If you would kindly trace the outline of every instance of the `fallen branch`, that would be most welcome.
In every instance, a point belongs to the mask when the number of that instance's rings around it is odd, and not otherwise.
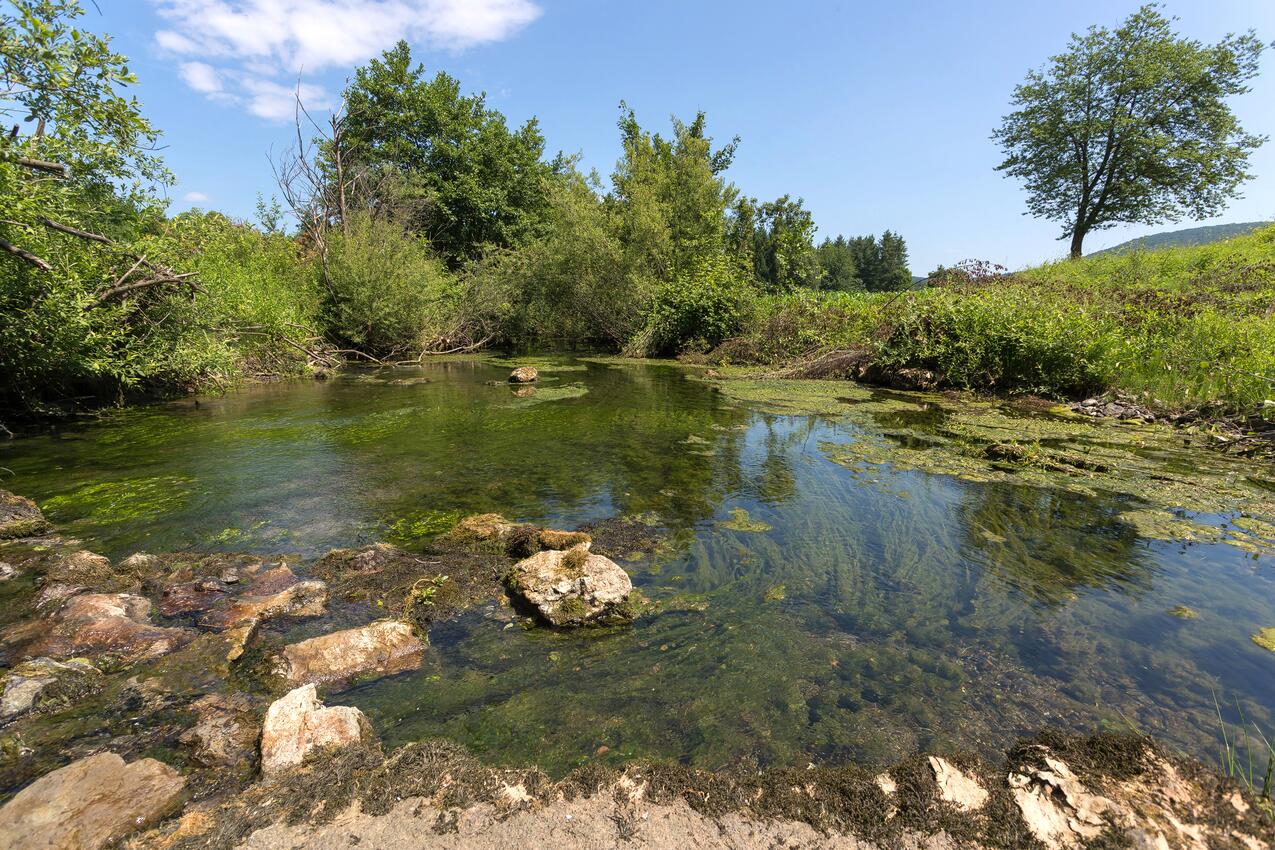
[[[52,266],[48,262],[36,255],[4,240],[0,240],[0,249],[11,254],[16,256],[31,265],[43,271],[52,271]]]

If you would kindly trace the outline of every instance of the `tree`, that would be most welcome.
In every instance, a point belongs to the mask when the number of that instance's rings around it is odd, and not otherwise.
[[[712,138],[706,135],[706,116],[701,112],[688,124],[674,117],[671,138],[642,129],[630,107],[621,103],[620,128],[623,154],[612,176],[613,189],[607,200],[614,217],[616,235],[625,248],[626,261],[631,267],[644,269],[653,281],[666,282],[701,265],[705,258],[722,252],[727,245],[726,212],[736,198],[737,190],[720,175],[731,163],[738,142],[737,138],[714,151]]]
[[[1114,31],[1096,27],[1072,36],[1068,51],[1052,58],[1044,69],[1031,72],[1013,93],[1014,110],[994,133],[1006,156],[997,169],[1024,182],[1030,214],[1061,222],[1073,258],[1081,256],[1084,237],[1090,232],[1124,223],[1154,223],[1179,220],[1185,213],[1201,219],[1217,214],[1248,177],[1248,155],[1266,139],[1243,131],[1226,98],[1248,91],[1246,84],[1256,73],[1263,45],[1252,32],[1227,36],[1213,46],[1177,36],[1171,22],[1152,4],[1141,7]]]
[[[863,281],[859,278],[857,268],[847,240],[839,234],[835,239],[827,238],[815,249],[820,266],[820,287],[827,290],[840,291],[863,290]]]
[[[792,200],[787,194],[771,202],[762,204],[757,208],[754,255],[756,276],[772,290],[780,292],[790,292],[799,287],[813,287],[818,284],[820,273],[819,263],[813,242],[815,227],[811,213],[804,208],[802,199]]]
[[[344,94],[345,168],[368,167],[396,171],[401,179],[393,184],[401,197],[373,200],[398,203],[412,211],[410,225],[425,237],[453,268],[482,255],[490,247],[510,247],[529,237],[542,222],[548,205],[545,182],[553,170],[543,159],[544,141],[534,117],[512,132],[501,114],[486,107],[484,94],[462,95],[458,80],[442,72],[428,80],[422,65],[413,65],[409,45],[402,41],[358,70]]]
[[[912,284],[912,276],[908,266],[907,245],[901,236],[887,229],[882,235],[879,246],[879,259],[878,276],[871,288],[878,291],[897,291],[910,288]]]

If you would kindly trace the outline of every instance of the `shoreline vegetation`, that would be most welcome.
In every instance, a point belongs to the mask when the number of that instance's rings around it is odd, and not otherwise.
[[[815,237],[817,225],[800,198],[755,199],[727,178],[740,138],[715,142],[703,112],[655,133],[623,102],[617,123],[622,153],[609,179],[579,170],[577,157],[548,154],[535,118],[518,127],[446,73],[427,74],[404,41],[354,70],[327,121],[319,124],[298,103],[296,146],[275,158],[276,196],[260,198],[254,223],[199,210],[168,217],[162,191],[173,179],[154,152],[159,133],[125,91],[137,82],[108,39],[76,27],[82,8],[70,1],[0,20],[18,112],[39,120],[3,141],[0,170],[0,331],[0,426],[6,430],[94,407],[329,371],[347,363],[414,363],[444,353],[570,349],[764,367],[782,375],[836,378],[915,388],[1034,394],[1064,401],[1101,396],[1121,409],[1226,424],[1234,446],[1269,445],[1275,409],[1275,226],[1217,244],[1073,259],[1014,272],[975,260],[935,270],[918,283],[902,235]],[[1213,210],[1243,181],[1245,152],[1259,140],[1243,135],[1224,102],[1209,100],[1218,151],[1235,142],[1216,187],[1197,200],[1186,187],[1178,208],[1162,197],[1149,217]],[[1156,69],[1159,74],[1200,75],[1206,89],[1241,92],[1263,47],[1249,33],[1205,50],[1199,65]],[[1114,41],[1204,48],[1174,39],[1168,20],[1149,6],[1131,17]],[[999,131],[1016,175],[1034,167],[1015,147],[1032,112],[1025,106]],[[1111,209],[1092,207],[1074,231],[1108,226]],[[1093,175],[1116,198],[1137,192],[1119,176]],[[1095,29],[1084,50],[1111,50],[1113,33]],[[1050,93],[1019,88],[1018,106]],[[51,91],[46,81],[66,73],[71,84]],[[1183,174],[1213,167],[1207,162],[1182,162]]]

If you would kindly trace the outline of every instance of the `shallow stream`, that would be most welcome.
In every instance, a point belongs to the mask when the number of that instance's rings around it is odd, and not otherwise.
[[[460,741],[489,761],[539,764],[556,773],[591,760],[667,757],[707,768],[894,760],[918,748],[963,748],[990,754],[1037,728],[1138,728],[1212,761],[1222,750],[1215,696],[1229,722],[1242,715],[1269,735],[1275,723],[1275,654],[1250,639],[1275,621],[1275,471],[1194,447],[1168,431],[945,397],[867,391],[848,384],[702,379],[675,365],[548,358],[537,391],[521,396],[503,382],[509,363],[450,361],[419,369],[349,373],[327,382],[298,382],[122,412],[105,421],[0,445],[1,486],[36,499],[59,529],[114,559],[138,551],[240,551],[317,556],[328,550],[384,540],[411,549],[466,514],[487,511],[563,529],[622,515],[646,523],[659,543],[620,560],[654,608],[631,627],[592,633],[520,628],[494,603],[434,628],[424,668],[327,696],[365,710],[389,746],[439,734]]]

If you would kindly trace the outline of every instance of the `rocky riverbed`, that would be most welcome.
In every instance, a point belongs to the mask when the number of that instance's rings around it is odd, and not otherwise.
[[[325,704],[324,695],[418,667],[429,650],[429,627],[497,598],[525,628],[616,628],[646,610],[624,570],[602,552],[634,545],[649,532],[622,522],[568,532],[514,523],[492,513],[465,518],[424,553],[409,553],[384,544],[333,552],[305,568],[296,558],[225,554],[134,554],[115,563],[51,532],[35,504],[0,490],[0,561],[4,561],[0,696],[0,848],[199,847],[485,847],[516,842],[524,846],[743,847],[1268,847],[1274,837],[1269,803],[1138,736],[1046,737],[1014,748],[998,765],[968,756],[915,755],[883,771],[851,766],[713,773],[660,762],[584,767],[555,782],[536,768],[490,768],[446,741],[423,741],[386,752],[371,721],[354,706]],[[286,642],[281,623],[314,622],[312,637]]]

